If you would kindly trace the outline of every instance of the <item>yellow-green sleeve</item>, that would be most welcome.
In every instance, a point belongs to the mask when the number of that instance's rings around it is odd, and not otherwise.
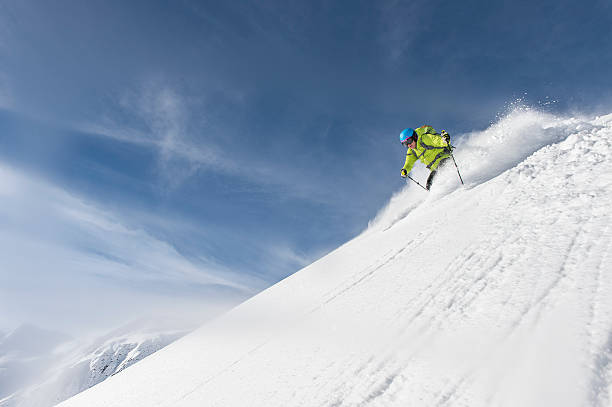
[[[422,137],[424,142],[428,145],[430,146],[437,147],[448,147],[448,145],[444,138],[438,135],[432,134],[424,134]]]
[[[417,158],[417,157],[413,151],[414,150],[408,149],[405,162],[403,169],[405,169],[409,174]]]

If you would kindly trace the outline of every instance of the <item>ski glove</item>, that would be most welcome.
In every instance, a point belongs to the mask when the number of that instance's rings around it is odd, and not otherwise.
[[[450,135],[444,130],[442,130],[441,135],[447,143],[450,143]]]
[[[406,169],[402,168],[401,173],[401,177],[405,178],[407,177],[407,173]]]

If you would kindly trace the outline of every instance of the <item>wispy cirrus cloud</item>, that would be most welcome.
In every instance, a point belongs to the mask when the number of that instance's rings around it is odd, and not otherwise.
[[[204,121],[202,112],[194,112],[186,97],[170,85],[160,80],[147,80],[136,88],[124,91],[115,101],[116,105],[111,107],[112,113],[105,114],[96,122],[78,126],[81,130],[152,148],[157,152],[160,172],[164,179],[175,185],[179,183],[199,170],[210,170],[230,173],[236,170],[234,163],[226,157],[225,153],[211,141],[201,134],[199,142],[195,142],[193,135],[194,121],[200,124]]]
[[[9,313],[13,309],[15,315],[1,315],[0,319],[19,316],[26,320],[59,318],[63,311],[72,310],[82,318],[98,319],[109,318],[120,323],[122,315],[133,316],[144,309],[157,308],[176,299],[183,300],[188,297],[201,306],[225,301],[230,303],[249,296],[261,289],[266,283],[252,276],[238,275],[212,259],[185,257],[171,244],[126,221],[120,216],[97,207],[53,185],[0,163],[0,308]],[[39,304],[40,310],[31,310],[32,304]],[[222,294],[228,299],[220,300],[218,296]]]
[[[206,105],[215,104],[216,100],[206,100],[206,94],[192,99],[180,87],[158,78],[144,81],[141,85],[125,91],[114,102],[108,112],[95,122],[75,126],[80,130],[151,148],[157,153],[160,178],[170,187],[177,187],[190,177],[210,172],[232,177],[249,183],[249,187],[260,192],[269,190],[280,191],[286,196],[321,203],[327,203],[329,195],[319,180],[309,182],[302,171],[278,160],[263,159],[244,150],[239,146],[230,152],[226,150],[228,142],[220,139],[231,137],[239,130],[232,123],[232,117],[225,116],[211,118],[207,117]],[[238,90],[228,89],[227,99],[238,108],[244,95]],[[266,137],[262,135],[250,133],[242,137]],[[248,164],[243,163],[248,156]]]

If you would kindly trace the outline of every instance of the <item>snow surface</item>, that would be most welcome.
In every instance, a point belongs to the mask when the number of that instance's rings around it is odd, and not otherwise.
[[[62,407],[89,406],[411,406],[611,406],[612,376],[612,115],[592,119],[564,118],[519,108],[485,131],[464,135],[458,139],[456,157],[468,185],[460,188],[454,166],[445,168],[430,195],[410,184],[396,195],[365,232],[328,255],[224,315],[115,376],[61,404]]]

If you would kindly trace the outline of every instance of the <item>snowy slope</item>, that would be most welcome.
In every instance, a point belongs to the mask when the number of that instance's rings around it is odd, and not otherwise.
[[[46,332],[34,327],[22,327],[15,331],[20,333],[19,337],[12,335],[13,341],[13,348],[19,347],[20,351],[18,359],[12,359],[13,363],[0,364],[6,368],[0,375],[2,382],[13,384],[12,393],[0,400],[0,407],[46,407],[51,406],[103,381],[157,351],[185,334],[183,330],[171,329],[161,330],[141,321],[136,321],[84,345],[73,341],[68,342],[63,338],[52,343],[54,347],[46,346],[40,356],[32,350],[35,345],[24,345],[37,343],[50,344],[49,340],[42,341],[41,332]],[[27,377],[18,374],[23,370],[20,365],[26,365],[32,370]],[[37,345],[36,350],[42,345]]]
[[[60,405],[64,407],[84,406],[413,406],[611,406],[612,352],[612,115],[594,119],[560,118],[527,110],[517,110],[485,131],[462,136],[456,156],[468,185],[459,189],[454,168],[447,169],[430,195],[411,186],[399,192],[363,234],[223,316],[117,375]]]

